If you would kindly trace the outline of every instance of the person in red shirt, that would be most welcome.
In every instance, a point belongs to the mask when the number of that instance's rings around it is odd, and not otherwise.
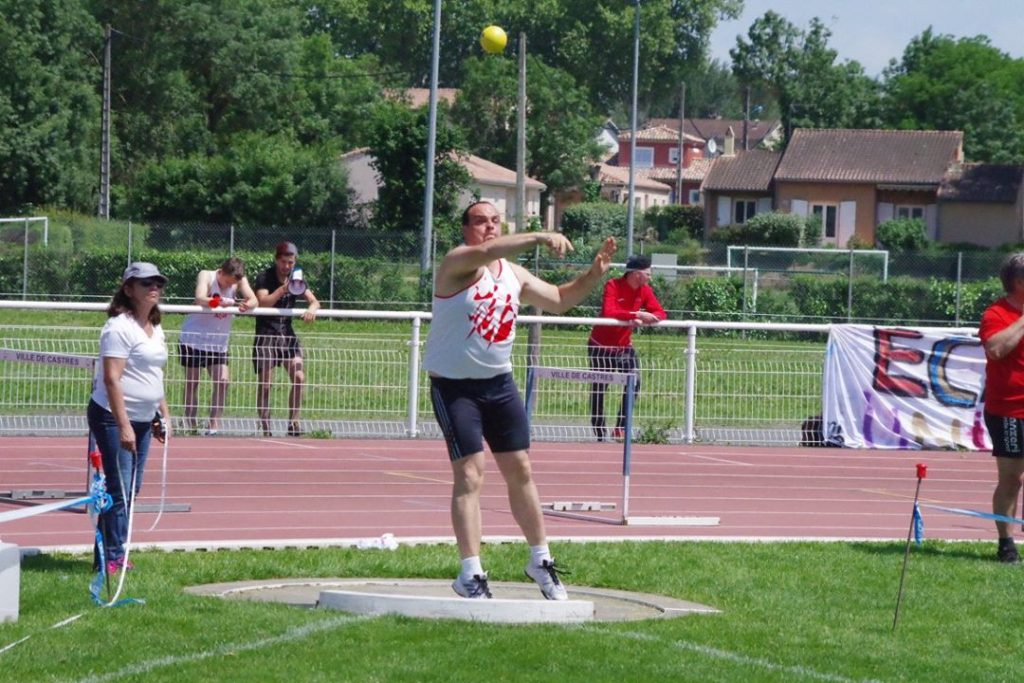
[[[632,322],[631,326],[598,325],[594,327],[588,341],[588,359],[592,370],[633,373],[637,375],[634,387],[634,402],[639,392],[639,361],[631,339],[633,326],[652,325],[666,318],[666,314],[649,283],[651,278],[651,262],[649,256],[633,255],[627,261],[625,271],[621,277],[609,280],[604,286],[601,317]],[[591,423],[598,441],[605,441],[607,436],[604,413],[604,396],[608,384],[592,383],[590,393]],[[624,389],[622,402],[615,427],[612,433],[613,438],[624,438],[626,393]]]
[[[986,352],[985,422],[993,444],[992,455],[996,457],[998,477],[992,500],[993,514],[1016,518],[1018,500],[1024,479],[1024,347],[1021,343],[1024,335],[1024,252],[1009,257],[1001,267],[1000,278],[1007,295],[994,303],[983,313],[979,328],[979,336]],[[1015,545],[1010,522],[995,521],[999,542],[997,557],[1003,563],[1020,564],[1020,556]]]

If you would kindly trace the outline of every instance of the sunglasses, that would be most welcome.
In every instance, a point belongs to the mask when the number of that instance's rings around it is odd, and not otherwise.
[[[149,288],[155,286],[159,289],[164,289],[166,283],[162,280],[153,278],[146,278],[144,279],[138,279],[137,283],[144,288]]]

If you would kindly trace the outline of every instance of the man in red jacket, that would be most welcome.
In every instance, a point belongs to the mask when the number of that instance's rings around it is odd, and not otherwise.
[[[599,325],[594,327],[588,341],[588,359],[592,370],[635,373],[634,401],[639,391],[639,362],[631,341],[632,327],[640,325],[653,325],[666,318],[666,314],[649,284],[651,276],[651,262],[649,256],[633,255],[627,261],[624,276],[607,281],[604,288],[601,317],[631,322],[631,326],[617,326]],[[590,392],[591,422],[598,441],[605,441],[607,436],[604,414],[604,396],[608,384],[593,383]],[[622,402],[612,438],[624,438],[626,394],[624,389]]]

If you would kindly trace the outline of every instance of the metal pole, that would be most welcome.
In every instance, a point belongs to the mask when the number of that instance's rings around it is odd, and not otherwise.
[[[331,250],[330,273],[329,306],[330,308],[334,308],[335,281],[336,255],[336,229],[332,229],[331,234]]]
[[[695,439],[695,390],[696,368],[696,335],[697,329],[692,324],[687,330],[686,369],[685,423],[684,430],[684,442],[691,445]]]
[[[517,118],[517,147],[516,170],[516,213],[515,228],[517,232],[525,230],[527,226],[526,195],[525,184],[526,168],[526,32],[520,32],[519,39]]]
[[[412,333],[410,343],[409,370],[409,393],[407,399],[407,421],[406,428],[407,436],[413,437],[417,436],[417,415],[419,384],[419,354],[420,344],[421,318],[417,316],[412,319]]]
[[[744,244],[743,284],[743,295],[742,310],[745,314],[747,310],[747,288],[748,272],[749,250],[749,246]]]
[[[847,323],[852,320],[853,285],[854,269],[854,250],[850,248],[849,253],[848,289],[847,316]]]
[[[681,205],[684,204],[682,193],[682,171],[684,164],[685,136],[684,128],[685,126],[685,108],[686,82],[681,83],[680,102],[679,130],[678,143],[678,154],[676,166],[676,203]]]
[[[441,0],[435,0],[434,15],[434,24],[429,99],[428,137],[427,142],[425,189],[422,236],[421,259],[421,283],[430,270],[432,265],[430,261],[432,237],[434,179],[434,165],[436,145],[436,134],[440,40]]]
[[[100,192],[98,212],[100,218],[109,219],[110,197],[110,138],[111,80],[111,57],[112,29],[109,24],[104,27],[105,42],[103,67],[101,129],[101,151]]]
[[[955,325],[960,326],[961,289],[962,285],[962,252],[957,252],[957,275],[955,297]]]
[[[638,70],[639,54],[640,10],[641,0],[635,0],[633,65],[632,82],[631,130],[630,141],[630,157],[628,189],[627,226],[627,256],[631,256],[633,252],[633,242],[635,215],[635,182],[637,115]]]
[[[29,261],[29,220],[26,218],[24,222],[24,237],[23,260],[23,286],[22,299],[27,300],[28,277]]]
[[[229,226],[229,254],[232,258],[235,253],[235,227],[232,222]]]
[[[127,253],[127,264],[125,265],[130,265],[132,262],[132,245],[133,239],[132,222],[128,220]]]

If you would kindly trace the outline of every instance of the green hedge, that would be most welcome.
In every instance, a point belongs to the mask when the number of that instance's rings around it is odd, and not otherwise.
[[[77,297],[113,293],[119,285],[122,273],[127,264],[124,249],[95,249],[70,253],[34,246],[29,249],[29,292],[35,294],[44,293],[61,297]],[[389,260],[377,258],[357,258],[340,256],[335,259],[335,301],[346,302],[345,307],[371,308],[378,302],[414,302],[420,300],[417,268],[408,272]],[[194,294],[196,274],[201,270],[217,268],[228,254],[196,251],[166,252],[142,251],[133,255],[133,260],[151,261],[170,279],[164,297],[177,303],[187,302]],[[299,260],[305,277],[320,300],[328,299],[330,283],[330,254],[306,254]],[[19,258],[2,258],[0,262],[0,292],[21,292],[23,260]],[[252,283],[259,273],[273,263],[273,255],[265,252],[244,252],[236,251],[235,255],[244,260],[248,277]]]

